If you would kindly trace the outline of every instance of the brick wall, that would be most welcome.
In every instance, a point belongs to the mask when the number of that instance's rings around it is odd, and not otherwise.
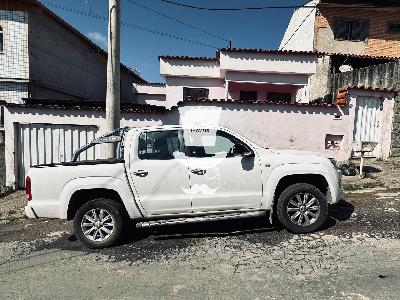
[[[357,8],[357,9],[346,8],[346,9],[341,8],[327,7],[324,8],[320,7],[316,18],[315,29],[314,48],[321,52],[365,55],[378,56],[400,57],[400,33],[393,34],[387,33],[387,25],[388,21],[400,22],[400,15],[398,10],[394,8],[368,9]],[[350,19],[360,19],[369,20],[370,24],[369,37],[368,42],[335,41],[333,37],[334,19],[338,17]]]

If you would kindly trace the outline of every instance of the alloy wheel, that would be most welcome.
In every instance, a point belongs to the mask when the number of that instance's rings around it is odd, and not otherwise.
[[[104,209],[92,209],[86,213],[83,217],[81,223],[81,228],[83,233],[89,240],[98,242],[102,242],[108,239],[112,235],[115,226],[114,219],[108,211]]]
[[[297,225],[304,226],[308,226],[314,223],[318,219],[320,212],[320,204],[317,198],[311,194],[307,193],[297,193],[290,199],[287,205],[287,213],[291,222]]]

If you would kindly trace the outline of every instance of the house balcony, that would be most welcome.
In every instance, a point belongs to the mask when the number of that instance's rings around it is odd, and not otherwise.
[[[254,83],[232,82],[227,82],[226,95],[225,99],[231,99],[234,101],[255,101],[275,103],[308,103],[308,87],[304,86],[284,84],[276,84]]]

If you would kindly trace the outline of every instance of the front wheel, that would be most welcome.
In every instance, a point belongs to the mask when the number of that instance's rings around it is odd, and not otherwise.
[[[74,218],[74,226],[75,234],[79,240],[89,248],[103,248],[112,246],[116,244],[120,238],[126,218],[121,204],[112,200],[106,199],[95,199],[84,204],[77,212]]]
[[[290,231],[294,233],[308,233],[313,232],[321,228],[321,227],[325,222],[328,216],[328,204],[322,192],[314,186],[306,183],[299,183],[290,186],[283,191],[278,200],[277,209],[277,214],[280,222]]]

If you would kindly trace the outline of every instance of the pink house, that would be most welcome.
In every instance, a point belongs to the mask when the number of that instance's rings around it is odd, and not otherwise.
[[[393,123],[394,91],[382,89],[373,90],[361,87],[348,87],[343,103],[314,103],[316,91],[327,93],[321,83],[329,78],[320,75],[324,65],[324,56],[313,52],[248,49],[219,49],[215,58],[178,56],[160,56],[160,73],[165,79],[165,84],[134,83],[138,103],[164,106],[172,113],[179,111],[179,115],[176,119],[183,123],[188,120],[200,124],[212,121],[235,130],[266,147],[277,149],[307,150],[323,153],[340,161],[345,161],[355,154],[353,150],[354,142],[375,142],[377,146],[369,156],[386,159],[391,155],[391,139]]]
[[[179,56],[160,56],[160,73],[165,79],[165,85],[143,84],[133,84],[138,103],[165,106],[169,108],[176,106],[178,102],[191,99],[217,99],[239,101],[257,100],[261,102],[282,103],[308,103],[310,79],[316,72],[318,57],[315,52],[300,52],[252,49],[232,49],[221,49],[216,52],[216,58]]]

